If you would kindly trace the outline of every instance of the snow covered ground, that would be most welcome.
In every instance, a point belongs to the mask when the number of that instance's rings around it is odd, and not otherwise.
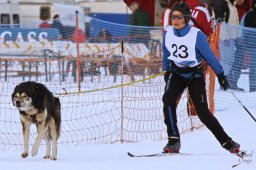
[[[184,169],[195,170],[227,170],[231,169],[238,170],[256,170],[256,139],[255,134],[256,128],[256,124],[243,109],[230,109],[222,111],[218,111],[216,115],[218,119],[226,131],[233,139],[241,144],[241,149],[246,151],[247,155],[242,159],[235,155],[232,155],[222,148],[212,134],[205,127],[190,133],[183,134],[181,137],[182,147],[180,152],[194,154],[192,155],[176,155],[161,157],[137,158],[132,158],[127,155],[128,151],[135,154],[148,154],[161,152],[162,148],[166,143],[166,141],[157,141],[159,142],[148,141],[137,143],[121,143],[98,145],[60,146],[58,152],[58,161],[52,161],[41,159],[44,155],[44,147],[41,147],[37,156],[33,157],[30,156],[26,159],[20,158],[21,150],[14,150],[10,149],[1,153],[0,156],[0,165],[2,170],[43,170],[47,169],[62,170],[135,170],[168,170],[166,169],[175,170]],[[251,112],[255,115],[255,110],[251,110]],[[236,164],[240,164],[233,168],[231,167]]]
[[[207,128],[204,127],[189,133],[182,134],[181,138],[182,146],[180,152],[193,155],[176,155],[161,157],[137,158],[132,158],[127,155],[127,151],[136,154],[145,154],[160,153],[167,141],[145,141],[137,143],[127,143],[101,144],[103,145],[95,144],[87,145],[83,144],[70,146],[60,145],[58,148],[58,161],[43,160],[45,151],[45,147],[40,147],[39,153],[34,157],[29,156],[27,159],[21,159],[21,149],[9,148],[0,154],[0,170],[44,170],[48,169],[59,170],[168,170],[232,170],[256,170],[256,139],[255,135],[256,129],[256,123],[239,104],[232,95],[220,90],[217,85],[215,96],[216,112],[216,116],[228,134],[236,141],[241,144],[241,149],[247,153],[243,159],[224,150]],[[254,117],[256,117],[256,108],[255,102],[256,92],[252,93],[248,93],[248,75],[243,74],[238,82],[238,86],[244,88],[246,92],[236,92],[236,94],[243,103],[250,110]],[[6,101],[4,104],[4,97],[0,98],[4,109],[6,106]],[[12,90],[6,94],[10,94],[14,87],[4,88]],[[8,117],[8,110],[2,114]],[[11,108],[10,103],[8,103],[7,108]],[[1,138],[0,143],[4,143]],[[237,165],[236,167],[232,168],[233,165]],[[3,127],[9,128],[7,125]],[[5,86],[11,86],[9,84]]]

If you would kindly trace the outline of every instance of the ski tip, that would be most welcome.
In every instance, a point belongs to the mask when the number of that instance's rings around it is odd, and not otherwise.
[[[126,153],[131,157],[136,157],[134,155],[129,152]]]

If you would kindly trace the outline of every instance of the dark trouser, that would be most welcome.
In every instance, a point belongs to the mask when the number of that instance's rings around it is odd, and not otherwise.
[[[246,50],[250,58],[249,63],[249,91],[252,92],[256,91],[256,54],[255,45],[255,41],[254,37],[251,37],[247,39],[246,45],[252,48]]]
[[[239,78],[241,74],[241,72],[243,65],[243,61],[244,51],[245,47],[243,43],[243,39],[237,39],[235,42],[236,49],[235,52],[234,57],[234,61],[232,65],[231,69],[228,74],[228,80],[231,88],[233,87],[237,87],[237,83]]]
[[[177,99],[182,93],[186,87],[188,87],[189,93],[192,99],[199,117],[199,118],[214,135],[221,144],[227,142],[230,138],[225,132],[222,127],[218,121],[209,110],[208,107],[206,94],[205,87],[205,82],[203,77],[199,78],[189,79],[184,78],[174,73],[170,78],[167,84],[165,92],[163,96],[164,110],[164,115],[165,119],[164,121],[167,127],[167,132],[169,137],[174,136],[179,137],[179,133],[177,125],[176,107],[176,103]]]
[[[254,57],[255,53],[251,55],[249,69],[249,91],[251,92],[255,92],[256,90],[256,57],[255,55]],[[256,52],[256,50],[253,51]]]
[[[241,69],[242,71],[244,59],[243,58],[245,53],[249,55],[250,58],[249,63],[249,91],[251,92],[256,91],[256,60],[255,53],[256,55],[254,36],[252,35],[248,35],[243,39],[241,38],[236,40],[235,44],[236,48],[235,55],[235,59],[232,65],[232,67],[228,75],[228,80],[231,88],[232,87],[236,87],[237,85],[238,80],[241,74]]]

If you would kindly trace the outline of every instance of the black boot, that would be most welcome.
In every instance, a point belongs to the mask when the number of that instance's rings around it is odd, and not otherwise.
[[[229,151],[229,152],[234,153],[238,153],[240,150],[240,144],[239,144],[235,142],[231,139],[229,140],[223,144],[222,143],[222,147]]]
[[[178,137],[169,137],[168,142],[164,148],[163,149],[163,153],[179,153],[180,147],[181,147],[180,138]]]

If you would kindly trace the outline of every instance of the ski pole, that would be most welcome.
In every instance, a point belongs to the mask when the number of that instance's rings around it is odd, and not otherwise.
[[[250,112],[239,99],[231,89],[230,92],[233,96],[238,102],[239,104],[240,102],[240,104],[246,111],[256,123],[256,119],[255,118]]]

